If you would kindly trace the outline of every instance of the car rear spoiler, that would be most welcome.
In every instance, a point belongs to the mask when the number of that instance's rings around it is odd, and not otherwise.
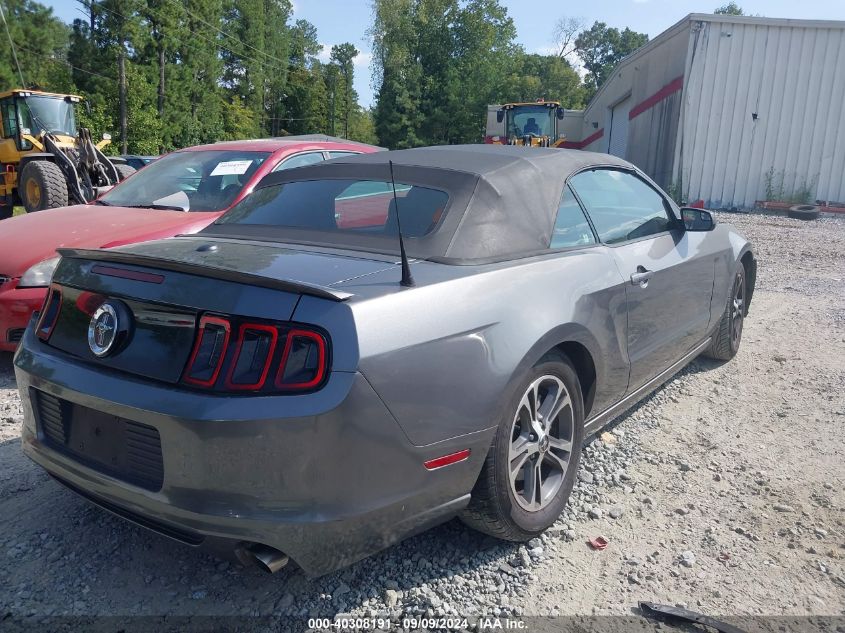
[[[352,294],[324,286],[298,281],[272,278],[245,272],[178,260],[110,250],[60,248],[56,251],[64,258],[90,260],[125,264],[189,274],[203,277],[235,282],[289,292],[307,295],[340,302],[351,298]]]

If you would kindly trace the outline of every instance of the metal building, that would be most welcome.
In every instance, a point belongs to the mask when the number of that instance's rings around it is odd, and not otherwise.
[[[574,118],[583,117],[581,141],[572,141],[569,146],[619,155],[638,165],[662,186],[691,201],[703,199],[709,208],[747,208],[768,197],[786,197],[808,190],[812,200],[845,202],[845,22],[778,19],[702,14],[691,14],[622,61],[583,112],[566,113]]]

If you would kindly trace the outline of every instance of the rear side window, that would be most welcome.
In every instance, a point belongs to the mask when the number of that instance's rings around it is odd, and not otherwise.
[[[396,182],[398,210],[401,215],[397,221],[397,206],[393,199],[392,183],[381,181],[341,179],[324,180],[299,181],[266,187],[256,191],[219,219],[217,224],[261,225],[330,232],[348,231],[381,235],[398,235],[399,219],[404,237],[421,237],[431,232],[440,222],[448,202],[448,194],[439,190]]]
[[[586,245],[595,243],[595,237],[581,207],[568,185],[564,190],[559,207],[551,240],[550,248],[555,249]]]
[[[324,157],[322,152],[309,152],[311,153],[306,153],[295,155],[284,160],[273,169],[274,172],[318,163],[324,161]]]
[[[331,159],[349,156],[353,156],[358,154],[360,152],[344,151],[329,151],[329,158]]]
[[[645,182],[631,173],[608,169],[600,169],[580,173],[570,179],[570,185],[584,205],[602,242],[610,244],[649,236],[667,231],[671,228],[670,214],[664,198],[654,189]]]

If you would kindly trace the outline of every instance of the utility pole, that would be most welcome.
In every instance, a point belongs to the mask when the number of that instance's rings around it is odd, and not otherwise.
[[[127,141],[128,129],[126,86],[125,59],[125,50],[123,42],[121,40],[118,56],[118,72],[119,94],[119,120],[121,139],[121,152],[124,154],[128,153],[128,145]]]
[[[336,136],[335,127],[335,96],[336,74],[330,71],[330,77],[329,75],[330,83],[330,124],[331,136]]]

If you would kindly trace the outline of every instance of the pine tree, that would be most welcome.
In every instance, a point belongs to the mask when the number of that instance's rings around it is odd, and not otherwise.
[[[51,90],[71,90],[72,80],[66,61],[66,52],[71,30],[53,15],[51,9],[31,0],[2,0],[2,8],[6,26],[0,20],[0,91],[16,88],[38,87]],[[9,35],[14,45],[14,50],[9,42]]]
[[[340,93],[342,95],[341,110],[343,118],[343,138],[349,138],[349,129],[350,115],[353,108],[353,100],[354,59],[359,53],[353,44],[349,43],[343,43],[332,47],[330,60],[337,66],[339,74],[343,83]]]

